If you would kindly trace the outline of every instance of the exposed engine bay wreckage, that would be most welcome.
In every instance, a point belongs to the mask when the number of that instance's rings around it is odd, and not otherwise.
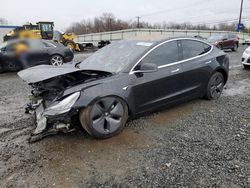
[[[76,115],[78,115],[79,109],[79,104],[76,103],[81,96],[81,91],[84,87],[77,87],[70,90],[66,90],[66,88],[72,87],[78,84],[87,84],[88,82],[96,80],[107,77],[112,74],[106,72],[96,71],[86,71],[80,70],[71,72],[68,68],[56,68],[44,66],[39,66],[39,71],[40,70],[43,70],[43,75],[47,73],[52,69],[55,74],[50,78],[45,78],[45,80],[34,79],[34,74],[37,79],[39,76],[36,71],[38,67],[32,68],[26,71],[19,72],[19,76],[25,80],[29,82],[32,88],[31,92],[32,94],[30,97],[31,101],[27,106],[25,110],[26,113],[36,113],[36,128],[32,134],[29,142],[34,142],[39,140],[46,136],[55,134],[59,131],[66,133],[76,130],[72,125],[72,123]],[[64,69],[69,70],[69,73],[62,75],[64,71],[61,70]],[[57,73],[61,72],[60,75],[55,76],[57,71]],[[27,71],[31,71],[31,74],[28,74]]]

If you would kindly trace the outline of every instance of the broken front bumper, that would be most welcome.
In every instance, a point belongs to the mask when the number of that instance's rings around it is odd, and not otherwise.
[[[58,132],[62,132],[66,133],[74,131],[75,129],[71,127],[69,122],[67,123],[60,121],[61,118],[55,116],[55,117],[44,116],[45,107],[44,102],[43,100],[39,100],[35,103],[31,103],[27,105],[26,109],[26,113],[34,114],[36,119],[36,127],[29,139],[29,142],[35,142],[40,140],[47,136],[57,134]]]

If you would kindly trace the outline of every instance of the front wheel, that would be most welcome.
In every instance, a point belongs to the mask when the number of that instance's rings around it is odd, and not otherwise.
[[[58,55],[53,55],[50,59],[50,64],[54,66],[59,66],[63,65],[64,61],[62,56]]]
[[[205,99],[206,97],[209,100],[214,100],[218,99],[221,95],[224,88],[225,82],[224,76],[219,72],[214,73],[210,78],[207,86],[207,87]]]
[[[116,97],[104,97],[95,102],[90,106],[81,110],[79,116],[80,121],[83,128],[91,135],[97,138],[109,138],[114,136],[120,133],[124,127],[126,123],[128,116],[128,109],[126,103],[122,100]]]

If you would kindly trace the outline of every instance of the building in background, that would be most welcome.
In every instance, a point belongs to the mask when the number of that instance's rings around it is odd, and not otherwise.
[[[3,41],[3,37],[10,31],[16,28],[18,26],[12,26],[6,25],[8,26],[2,25],[0,25],[0,43],[4,42]]]

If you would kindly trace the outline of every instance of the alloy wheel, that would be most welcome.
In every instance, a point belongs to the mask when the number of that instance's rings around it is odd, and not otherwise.
[[[64,65],[63,64],[63,58],[62,57],[58,55],[53,55],[55,56],[52,56],[50,61],[51,63],[51,65],[56,66]]]
[[[120,128],[124,114],[124,108],[122,104],[118,99],[110,97],[108,97],[100,100],[95,103],[92,108],[90,116],[92,123],[92,128],[100,134],[111,134],[118,130]]]
[[[213,99],[218,99],[222,93],[224,86],[224,79],[219,75],[218,75],[214,77],[211,83],[211,85],[210,92]]]

